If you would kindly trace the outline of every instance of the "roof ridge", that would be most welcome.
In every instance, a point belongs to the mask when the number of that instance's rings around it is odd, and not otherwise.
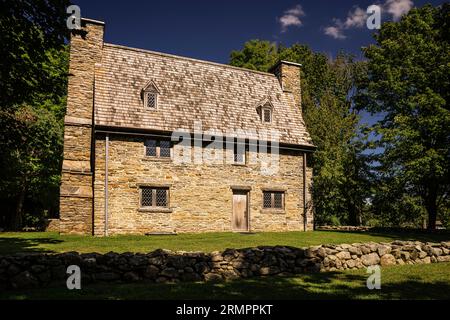
[[[274,73],[266,72],[239,67],[234,66],[226,64],[220,63],[204,60],[193,58],[182,56],[166,53],[154,51],[146,49],[137,48],[120,45],[108,43],[104,43],[104,47],[105,46],[121,49],[128,50],[156,55],[178,59],[182,60],[186,60],[196,62],[213,65],[215,66],[229,68],[245,72],[249,72],[269,76],[276,77]]]

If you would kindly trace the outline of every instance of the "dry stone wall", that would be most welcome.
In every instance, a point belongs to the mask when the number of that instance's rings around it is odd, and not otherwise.
[[[66,272],[68,265],[76,265],[80,267],[82,276],[82,284],[96,282],[131,282],[138,281],[159,282],[200,281],[219,281],[262,276],[284,276],[312,272],[320,272],[362,268],[372,265],[388,266],[398,264],[424,264],[440,262],[450,262],[450,242],[431,243],[395,241],[391,243],[375,243],[328,245],[300,248],[281,246],[238,249],[227,249],[221,252],[204,253],[200,252],[175,252],[164,250],[157,250],[150,253],[114,253],[100,254],[96,253],[80,254],[73,252],[58,254],[18,254],[0,257],[0,288],[5,289],[36,287],[51,285],[65,286],[67,276]]]

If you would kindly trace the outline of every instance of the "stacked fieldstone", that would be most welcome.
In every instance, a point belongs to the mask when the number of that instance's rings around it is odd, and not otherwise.
[[[329,231],[327,230],[338,231],[367,231],[371,229],[371,227],[363,226],[319,226],[314,229],[316,230],[322,230]]]
[[[67,275],[66,270],[69,265],[77,265],[81,268],[82,283],[99,282],[131,282],[138,281],[161,282],[196,281],[218,281],[252,277],[277,275],[286,276],[310,272],[331,271],[362,268],[373,265],[387,266],[397,264],[425,264],[439,262],[450,262],[450,242],[431,243],[395,241],[391,243],[363,243],[317,246],[305,248],[298,248],[281,246],[238,249],[228,249],[222,252],[203,253],[199,252],[175,252],[164,250],[157,250],[148,254],[138,253],[114,253],[100,254],[96,253],[80,254],[73,252],[58,254],[18,254],[0,257],[0,288],[20,288],[45,286],[51,284],[65,286]]]

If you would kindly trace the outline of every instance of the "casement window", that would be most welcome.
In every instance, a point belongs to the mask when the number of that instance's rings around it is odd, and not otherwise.
[[[241,141],[240,145],[239,143],[234,143],[233,157],[235,165],[236,164],[245,164],[246,162],[246,146]]]
[[[141,93],[141,98],[143,101],[144,108],[148,110],[156,110],[158,106],[158,97],[160,93],[160,91],[153,80],[151,80],[142,88]]]
[[[146,139],[144,143],[145,147],[145,156],[149,157],[164,158],[170,159],[171,157],[171,141],[167,139]]]
[[[270,99],[266,99],[264,103],[259,104],[256,109],[260,119],[261,123],[266,124],[272,123],[273,113],[274,107]]]
[[[284,209],[284,204],[285,192],[281,191],[263,191],[263,208],[266,209]]]
[[[269,108],[263,108],[262,111],[262,122],[267,123],[271,123],[272,121],[272,110]]]
[[[150,187],[144,186],[146,187],[140,187],[140,204],[141,208],[169,208],[169,187]]]
[[[152,109],[156,109],[157,107],[157,92],[149,91],[148,91],[144,93],[144,100],[146,108]]]

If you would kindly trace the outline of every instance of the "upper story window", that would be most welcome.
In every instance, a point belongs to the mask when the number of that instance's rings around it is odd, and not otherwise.
[[[151,139],[146,139],[144,143],[145,147],[145,156],[150,157],[163,158],[170,159],[171,157],[171,141],[168,139],[159,139],[149,138]]]
[[[242,143],[235,143],[234,146],[233,157],[235,165],[236,164],[245,164],[246,162],[246,150],[245,141],[244,143],[240,142]]]
[[[273,110],[273,106],[271,102],[267,99],[266,101],[258,106],[257,109],[260,119],[261,122],[264,123],[270,123],[272,122]]]
[[[146,92],[145,95],[145,99],[146,107],[152,109],[156,109],[157,105],[157,93],[155,92]]]
[[[145,109],[155,110],[157,109],[158,101],[158,96],[160,92],[153,80],[151,80],[151,81],[147,83],[147,85],[143,88],[141,93],[144,104]]]
[[[264,108],[262,109],[263,111],[263,115],[262,113],[263,118],[263,122],[266,123],[271,123],[272,121],[272,110],[268,108]]]

